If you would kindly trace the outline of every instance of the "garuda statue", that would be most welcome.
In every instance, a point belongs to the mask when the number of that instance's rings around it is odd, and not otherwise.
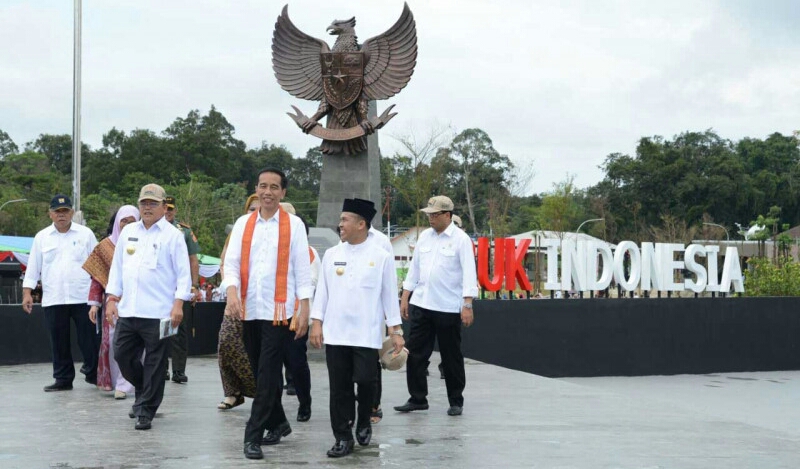
[[[324,154],[356,154],[366,149],[366,137],[386,124],[397,113],[390,113],[394,105],[388,107],[381,115],[368,119],[367,113],[369,100],[389,99],[406,86],[413,74],[417,53],[417,42],[414,18],[406,3],[401,16],[389,30],[359,45],[354,28],[356,24],[355,17],[342,21],[334,21],[327,29],[331,35],[338,36],[331,51],[325,42],[301,32],[289,19],[287,4],[277,20],[273,36],[273,67],[277,80],[282,88],[297,98],[321,101],[317,112],[309,118],[293,105],[296,114],[288,113],[303,131],[323,139],[321,150]],[[327,115],[327,128],[318,124],[319,119]]]

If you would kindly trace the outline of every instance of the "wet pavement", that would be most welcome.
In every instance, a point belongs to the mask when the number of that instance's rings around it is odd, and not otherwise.
[[[430,410],[398,415],[390,408],[407,400],[405,376],[403,372],[384,372],[384,420],[373,428],[373,443],[340,460],[328,459],[325,452],[333,443],[327,408],[329,392],[323,354],[311,352],[313,412],[310,422],[296,423],[297,400],[292,396],[282,397],[294,431],[278,445],[264,448],[265,460],[247,461],[242,455],[242,437],[251,402],[227,412],[215,409],[223,395],[215,357],[189,358],[187,385],[167,384],[163,403],[150,431],[136,431],[127,415],[132,399],[121,401],[80,381],[71,392],[44,393],[41,387],[52,382],[49,364],[0,367],[0,468],[104,468],[131,469],[160,468],[249,468],[269,464],[278,467],[331,467],[478,468],[483,467],[540,468],[800,468],[800,405],[800,372],[785,372],[671,377],[550,379],[467,360],[467,386],[463,416],[448,417],[444,381],[438,378],[438,355],[432,359],[430,385]]]

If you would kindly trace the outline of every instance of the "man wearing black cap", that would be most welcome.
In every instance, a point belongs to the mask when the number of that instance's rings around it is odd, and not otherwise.
[[[178,221],[176,217],[176,201],[174,196],[167,196],[165,200],[166,204],[165,219],[182,232],[188,250],[192,284],[192,301],[184,303],[184,316],[186,318],[199,294],[199,263],[198,256],[200,248],[196,238],[189,225]],[[181,384],[188,382],[188,378],[185,373],[188,353],[188,339],[187,324],[184,320],[181,324],[177,335],[171,338],[171,349],[170,353],[172,360],[172,381]],[[169,378],[169,373],[167,369],[165,380]]]
[[[80,371],[85,375],[85,382],[96,384],[99,344],[99,337],[89,319],[87,302],[91,278],[81,267],[97,244],[96,237],[90,229],[72,222],[73,212],[70,198],[65,195],[57,195],[51,200],[49,214],[53,224],[37,233],[34,239],[23,285],[23,309],[30,315],[34,304],[31,293],[41,279],[43,292],[42,301],[45,321],[49,330],[52,351],[54,383],[45,387],[44,392],[71,390],[75,374],[70,341],[70,317],[75,324],[78,343],[85,361]]]
[[[329,457],[342,457],[351,453],[354,446],[352,424],[356,422],[356,440],[364,447],[370,443],[372,433],[370,415],[376,389],[378,351],[382,346],[384,334],[384,323],[390,328],[395,353],[402,351],[404,344],[397,294],[397,281],[392,255],[379,247],[374,237],[368,237],[371,221],[376,213],[373,202],[360,199],[345,199],[339,224],[339,230],[342,243],[329,249],[324,256],[311,314],[312,322],[310,341],[318,349],[325,343],[329,378],[331,426],[336,440],[334,445],[327,453]],[[356,414],[355,403],[354,382],[358,391],[358,408]]]

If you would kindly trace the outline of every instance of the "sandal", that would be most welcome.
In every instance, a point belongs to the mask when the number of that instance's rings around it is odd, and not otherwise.
[[[240,405],[244,403],[244,397],[240,395],[238,396],[231,396],[227,397],[222,401],[218,404],[217,408],[221,410],[229,410]],[[230,400],[233,399],[233,401]]]
[[[371,409],[370,421],[373,425],[378,423],[382,420],[383,414],[382,410],[379,405],[379,407]]]

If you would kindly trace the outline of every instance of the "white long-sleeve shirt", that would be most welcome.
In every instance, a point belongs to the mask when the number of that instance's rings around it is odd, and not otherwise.
[[[35,289],[39,280],[41,280],[43,293],[42,300],[42,307],[66,304],[86,304],[92,277],[81,267],[97,244],[96,235],[88,228],[73,222],[65,233],[60,233],[53,224],[35,234],[23,283],[23,288]]]
[[[258,213],[251,244],[249,266],[249,277],[245,309],[245,320],[273,320],[275,308],[275,283],[277,266],[279,228],[279,210],[274,215],[266,220]],[[291,318],[294,311],[295,300],[311,299],[314,291],[311,279],[308,244],[304,225],[297,216],[286,213],[290,218],[291,237],[290,242],[290,255],[287,284],[286,317]],[[221,286],[225,289],[234,285],[240,293],[241,281],[240,275],[242,239],[249,214],[239,218],[234,225],[224,260],[225,276]]]
[[[397,292],[397,279],[393,260],[390,254],[380,248],[374,238],[369,237],[363,243],[355,245],[342,243],[327,250],[322,261],[322,267],[310,318],[322,320],[323,336],[325,344],[363,347],[380,349],[384,335],[383,323],[390,327],[401,324]]]
[[[476,297],[478,293],[476,269],[472,241],[466,233],[451,223],[441,234],[431,228],[424,230],[419,236],[403,287],[406,290],[414,292],[410,302],[422,308],[440,312],[460,313],[464,297]]]
[[[374,239],[379,247],[387,252],[391,255],[392,260],[394,260],[393,248],[390,240],[387,235],[371,226],[369,228],[368,237],[374,238]]]
[[[162,217],[147,230],[142,221],[127,225],[122,231],[117,242],[105,293],[121,297],[118,307],[119,316],[158,319],[169,318],[174,300],[179,299],[186,301],[192,300],[191,288],[192,284],[188,253],[183,233]]]

